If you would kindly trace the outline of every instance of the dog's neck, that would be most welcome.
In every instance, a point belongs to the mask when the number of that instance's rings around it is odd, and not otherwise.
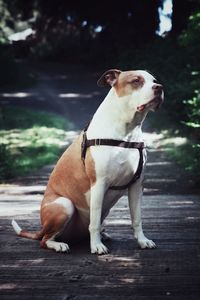
[[[146,111],[142,113],[136,111],[136,107],[133,106],[130,100],[130,96],[124,97],[124,99],[118,97],[114,88],[111,89],[108,94],[95,113],[92,120],[87,133],[89,139],[92,138],[99,138],[120,139],[130,141],[142,141],[142,124],[145,118],[147,113]]]
[[[135,114],[133,116],[131,121],[127,123],[126,124],[125,133],[126,135],[125,140],[129,141],[133,141],[135,140],[140,141],[142,136],[142,125],[145,118],[148,112],[146,111],[142,113],[140,112],[135,112]]]

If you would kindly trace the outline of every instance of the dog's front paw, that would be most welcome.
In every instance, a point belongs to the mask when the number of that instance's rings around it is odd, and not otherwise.
[[[141,239],[138,239],[138,243],[141,248],[143,249],[147,248],[151,249],[156,248],[156,244],[151,240],[150,240],[145,237]]]
[[[91,253],[94,254],[107,254],[109,252],[107,247],[102,243],[98,243],[91,245]]]

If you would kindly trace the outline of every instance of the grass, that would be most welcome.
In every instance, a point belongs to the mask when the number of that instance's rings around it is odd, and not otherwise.
[[[40,127],[45,126],[49,128],[66,129],[70,126],[69,125],[64,118],[63,118],[56,114],[48,112],[49,113],[42,111],[37,111],[23,108],[19,108],[12,106],[8,107],[4,107],[0,108],[0,129],[25,129],[35,127]]]
[[[62,151],[63,140],[66,138],[65,130],[69,128],[70,124],[63,118],[55,114],[51,113],[30,110],[28,109],[12,107],[1,109],[0,120],[0,137],[1,141],[0,150],[0,177],[1,181],[19,176],[22,176],[33,170],[35,170],[45,165],[56,161]]]

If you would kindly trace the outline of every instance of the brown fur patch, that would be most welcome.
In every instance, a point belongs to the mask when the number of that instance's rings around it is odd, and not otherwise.
[[[85,197],[85,193],[89,190],[91,185],[95,183],[96,177],[94,166],[94,162],[91,155],[90,151],[87,151],[85,167],[81,158],[81,145],[83,133],[81,133],[77,139],[69,147],[63,154],[57,163],[51,175],[47,186],[42,204],[42,208],[46,203],[54,201],[57,198],[61,196],[70,199],[73,203],[75,207],[77,206],[80,208],[88,208],[88,206]],[[42,215],[41,217],[42,221],[43,219]]]
[[[62,227],[63,223],[67,220],[68,216],[65,208],[61,205],[57,203],[49,203],[51,204],[44,205],[42,208],[41,221],[43,225],[43,230],[45,230],[45,232],[59,232]]]
[[[140,75],[139,75],[137,71],[125,71],[127,72],[122,72],[119,76],[117,81],[115,85],[114,86],[119,97],[122,97],[131,94],[133,91],[142,87],[144,83],[144,78]]]

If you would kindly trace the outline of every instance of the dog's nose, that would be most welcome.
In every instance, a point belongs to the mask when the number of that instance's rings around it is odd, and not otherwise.
[[[152,88],[155,92],[156,93],[161,94],[163,90],[163,86],[160,84],[154,84],[152,87]]]

